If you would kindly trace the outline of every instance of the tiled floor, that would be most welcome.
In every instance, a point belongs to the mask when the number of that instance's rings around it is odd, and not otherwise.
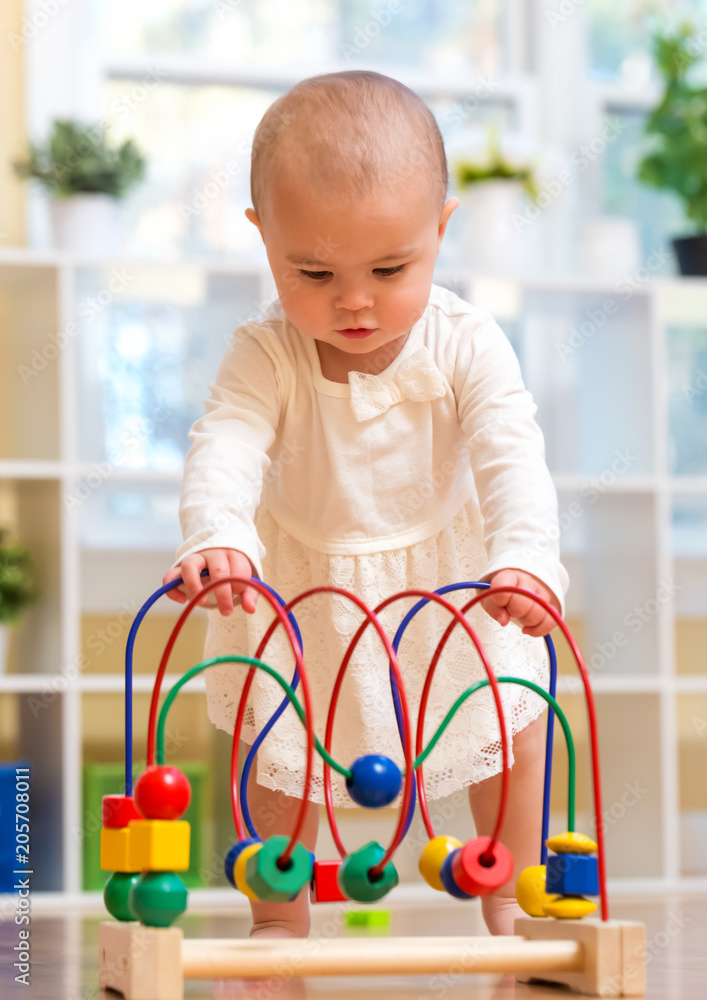
[[[386,996],[386,1000],[520,1000],[560,1000],[565,990],[517,985],[510,977],[457,975],[453,970],[447,975],[410,977],[293,979],[284,983],[278,979],[244,982],[187,982],[184,998],[232,998],[236,1000],[353,1000]],[[31,986],[15,983],[12,951],[18,940],[18,927],[12,921],[0,924],[0,999],[5,1000],[99,1000],[103,997],[116,999],[116,993],[103,994],[97,987],[97,941],[99,916],[68,913],[62,916],[34,915],[31,926]],[[707,1000],[707,898],[691,896],[613,900],[612,917],[644,921],[647,928],[648,997],[652,1000]],[[446,935],[483,933],[478,906],[444,900],[438,906],[400,906],[392,908],[391,935]],[[209,913],[190,913],[178,922],[187,937],[245,937],[249,929],[246,916],[230,916],[222,910]],[[353,934],[342,926],[341,911],[330,905],[315,909],[313,935]]]

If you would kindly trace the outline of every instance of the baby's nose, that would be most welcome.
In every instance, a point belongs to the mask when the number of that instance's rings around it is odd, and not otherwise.
[[[372,307],[374,300],[371,291],[364,284],[354,283],[339,286],[335,291],[334,296],[334,304],[336,308],[348,311],[352,313],[368,308]]]

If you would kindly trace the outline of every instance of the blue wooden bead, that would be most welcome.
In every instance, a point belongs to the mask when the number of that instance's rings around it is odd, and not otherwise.
[[[452,860],[461,848],[457,848],[456,850],[446,855],[441,865],[440,872],[440,880],[446,892],[455,898],[465,900],[474,898],[459,887],[454,879],[452,871]]]
[[[237,888],[234,875],[234,870],[236,862],[242,851],[247,847],[262,842],[257,838],[248,838],[248,839],[240,841],[233,845],[229,850],[224,860],[224,868],[225,874],[230,884],[235,888]]]
[[[546,890],[548,894],[571,895],[576,896],[597,895],[599,891],[598,878],[597,857],[584,854],[566,854],[550,855],[547,861]]]
[[[399,768],[391,759],[383,755],[367,755],[358,758],[351,767],[352,778],[345,781],[349,795],[357,804],[369,808],[380,808],[389,805],[399,794],[402,783],[402,776]]]

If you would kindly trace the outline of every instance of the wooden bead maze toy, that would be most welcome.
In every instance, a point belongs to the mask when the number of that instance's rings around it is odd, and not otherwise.
[[[494,588],[479,582],[454,583],[436,591],[408,590],[389,597],[371,611],[356,595],[337,587],[315,587],[286,602],[262,580],[230,577],[207,583],[181,614],[167,643],[155,678],[148,725],[147,766],[132,791],[132,656],[137,631],[149,608],[181,578],[159,589],[143,605],[133,623],[126,647],[125,730],[125,793],[103,798],[100,867],[113,873],[105,884],[104,901],[114,920],[100,923],[99,983],[131,1000],[183,1000],[184,979],[260,977],[286,973],[299,976],[433,974],[453,968],[470,973],[515,973],[519,979],[551,981],[602,997],[643,996],[645,988],[645,929],[640,923],[609,920],[595,707],[587,670],[576,642],[559,614],[546,601],[518,587]],[[508,793],[508,744],[499,684],[517,684],[529,688],[549,703],[540,863],[520,873],[516,898],[527,916],[516,921],[515,936],[428,938],[186,940],[173,923],[187,909],[187,891],[177,872],[189,867],[189,824],[180,819],[191,800],[188,780],[178,769],[164,765],[164,734],[168,711],[182,687],[210,666],[226,662],[249,666],[236,716],[231,755],[231,797],[236,840],[225,858],[225,874],[234,888],[253,900],[290,901],[308,886],[313,902],[376,902],[399,883],[393,857],[409,829],[417,800],[429,840],[419,858],[419,873],[432,888],[461,900],[493,894],[513,876],[513,859],[500,840]],[[588,712],[597,842],[575,831],[575,750],[569,723],[556,700],[557,665],[552,639],[545,637],[550,665],[550,691],[514,676],[495,676],[482,644],[464,614],[485,597],[498,591],[531,597],[553,617],[570,647],[582,679]],[[464,701],[486,686],[490,688],[498,715],[503,765],[500,802],[493,835],[463,842],[451,836],[435,834],[426,801],[423,764]],[[331,757],[334,720],[344,676],[358,641],[369,624],[376,629],[389,660],[392,697],[403,749],[404,770],[382,754],[361,756],[347,768]],[[169,657],[185,621],[204,593],[228,582],[249,582],[276,613],[253,658],[236,655],[209,659],[191,668],[173,685],[158,712],[161,688]],[[248,808],[247,781],[257,750],[290,702],[306,730],[306,766],[301,806],[290,836],[259,837]],[[293,611],[300,602],[322,591],[340,595],[356,604],[365,616],[339,667],[330,701],[323,746],[316,736],[301,636]],[[451,618],[431,661],[420,700],[413,756],[412,724],[396,650],[409,621],[431,600],[446,609]],[[469,686],[456,700],[425,747],[423,736],[428,699],[438,661],[453,628],[464,628],[483,663],[486,678]],[[343,775],[351,799],[366,809],[389,805],[402,793],[397,825],[388,848],[374,840],[348,853],[341,839],[334,814],[330,770]],[[318,860],[299,841],[312,779],[315,750],[322,757],[327,817],[340,858]],[[251,746],[239,781],[239,747],[246,705],[256,668],[267,672],[282,688],[286,697]],[[559,719],[569,755],[567,831],[548,837],[554,717]],[[290,684],[262,658],[272,633],[283,626],[297,664]],[[391,643],[377,615],[391,603],[410,596],[420,599],[405,616]],[[444,598],[445,593],[465,588],[480,591],[460,609]],[[589,897],[600,896],[600,919],[586,919],[597,907]],[[296,696],[301,683],[303,705]]]

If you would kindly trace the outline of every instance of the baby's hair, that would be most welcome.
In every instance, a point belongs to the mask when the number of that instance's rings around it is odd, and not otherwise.
[[[382,186],[391,189],[410,176],[427,176],[432,191],[442,207],[446,198],[448,183],[448,169],[443,139],[433,113],[415,92],[396,80],[375,72],[356,70],[319,75],[301,81],[268,108],[254,133],[251,168],[251,196],[254,209],[261,218],[267,199],[268,180],[276,173],[284,175],[290,170],[305,170],[314,187],[325,193],[361,197]]]

